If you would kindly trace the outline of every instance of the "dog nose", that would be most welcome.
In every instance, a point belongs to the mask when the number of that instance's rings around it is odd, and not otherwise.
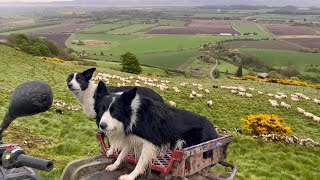
[[[68,87],[71,88],[72,86],[72,84],[68,84]]]
[[[107,124],[103,122],[99,124],[100,128],[103,130],[107,128]]]

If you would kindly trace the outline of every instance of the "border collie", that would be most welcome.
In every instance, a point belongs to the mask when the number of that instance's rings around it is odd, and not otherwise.
[[[136,151],[141,149],[139,160],[135,168],[130,174],[119,177],[119,180],[133,180],[145,172],[150,162],[154,159],[161,149],[169,148],[173,149],[177,148],[180,149],[218,138],[218,135],[212,123],[207,118],[185,110],[174,108],[162,102],[154,101],[147,97],[137,94],[137,88],[134,88],[121,94],[111,94],[104,97],[100,104],[99,114],[96,118],[101,118],[99,126],[101,130],[107,134],[111,134],[117,137],[114,143],[125,145],[114,164],[107,166],[106,171],[113,171],[117,169],[128,153],[132,150]],[[210,157],[213,151],[208,151],[203,154],[204,159]],[[98,90],[97,94],[106,90]]]
[[[96,123],[99,128],[99,122],[97,117],[97,112],[98,106],[103,97],[111,93],[116,93],[120,94],[125,91],[133,88],[133,86],[129,86],[117,87],[110,86],[106,87],[102,81],[99,82],[100,87],[103,89],[103,93],[99,93],[96,95],[98,85],[90,81],[96,68],[92,68],[84,71],[83,72],[73,73],[70,74],[67,79],[67,84],[70,90],[75,96],[82,106],[85,113],[89,118],[96,118],[96,122]],[[153,100],[163,102],[163,100],[161,96],[150,88],[142,87],[138,87],[138,94],[143,95],[149,97]],[[107,156],[112,155],[115,148],[124,146],[113,143],[113,139],[110,135],[106,134],[109,140],[110,147],[108,151]],[[108,94],[105,93],[108,92]],[[117,142],[119,141],[114,141]]]
[[[75,96],[82,106],[85,113],[89,118],[94,118],[96,117],[96,113],[94,109],[96,99],[94,99],[94,95],[96,91],[97,87],[97,84],[95,84],[91,81],[90,81],[96,69],[97,68],[93,68],[82,71],[84,72],[72,73],[70,74],[67,79],[67,85],[69,89]],[[161,96],[150,88],[143,87],[139,87],[138,92],[138,94],[142,94],[151,98],[154,100],[163,102],[163,100]],[[128,86],[118,87],[108,86],[107,88],[110,93],[117,93],[132,89],[134,87],[132,86]]]

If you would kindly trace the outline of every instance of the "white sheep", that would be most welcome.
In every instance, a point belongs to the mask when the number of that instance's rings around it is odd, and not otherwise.
[[[249,98],[253,97],[253,95],[249,93],[244,94],[247,95],[245,96]]]
[[[207,104],[210,108],[213,104],[213,101],[211,100],[210,99],[207,103]]]
[[[275,100],[270,100],[268,101],[272,104],[270,105],[274,107],[279,107],[279,105],[277,101]]]
[[[192,84],[194,87],[198,85],[199,84],[193,83]]]
[[[231,92],[232,94],[237,94],[239,92],[234,90],[231,90]],[[240,92],[239,93],[240,93]],[[239,94],[240,95],[240,94]]]
[[[280,106],[287,109],[291,109],[291,106],[290,105],[285,103],[286,102],[282,102],[281,101]]]
[[[313,102],[316,104],[320,105],[320,100],[316,99],[313,99]]]
[[[136,86],[142,86],[140,84],[136,82],[135,85]]]
[[[202,87],[198,87],[198,90],[202,91],[204,89]]]
[[[280,95],[275,95],[274,97],[277,99],[282,99],[282,96]]]
[[[202,98],[204,96],[201,94],[196,94],[196,97]]]
[[[242,92],[237,93],[241,96],[245,96],[246,93]]]
[[[298,98],[292,97],[291,96],[291,100],[295,102],[298,102],[300,100]]]
[[[208,89],[204,89],[205,93],[210,94],[210,91]]]
[[[194,99],[195,98],[193,94],[190,94],[189,97],[190,99]]]
[[[173,107],[176,107],[176,103],[172,101],[169,101],[169,105]]]
[[[274,96],[274,94],[268,93],[267,96],[272,97]]]
[[[258,93],[259,95],[263,95],[264,93],[260,91],[258,91]]]
[[[194,96],[196,96],[197,93],[194,91],[193,91],[190,93]]]
[[[176,93],[180,93],[181,91],[178,89],[174,89]]]
[[[256,89],[252,88],[248,88],[249,90],[254,91]]]
[[[320,123],[320,117],[318,117],[314,115],[313,118],[313,120]]]
[[[308,118],[312,118],[312,120],[314,115],[313,114],[308,112],[304,112],[304,114],[303,115]]]
[[[299,113],[304,114],[305,110],[301,109],[303,108],[298,107],[297,110]]]

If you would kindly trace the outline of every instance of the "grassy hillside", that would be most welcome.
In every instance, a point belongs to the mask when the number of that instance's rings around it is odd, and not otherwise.
[[[241,25],[238,25],[232,26],[241,33],[251,33],[255,32],[258,34],[253,36],[247,35],[241,37],[243,38],[254,38],[252,37],[257,38],[269,38],[270,36],[269,34],[264,31],[255,24],[245,24]]]
[[[320,65],[320,54],[318,53],[307,53],[291,51],[285,51],[277,50],[265,49],[245,48],[241,48],[240,50],[241,52],[250,54],[256,56],[260,58],[264,61],[266,65],[273,67],[274,66],[280,66],[278,65],[287,66],[289,62],[295,66],[305,67],[304,66],[312,64],[315,65]]]
[[[319,91],[312,89],[300,87],[294,87],[264,83],[226,80],[191,79],[180,78],[165,78],[171,81],[170,86],[179,86],[179,82],[200,83],[210,90],[212,94],[206,95],[201,99],[190,100],[188,97],[191,90],[198,90],[190,86],[186,89],[180,88],[182,92],[176,95],[172,90],[164,92],[157,90],[167,102],[171,100],[176,102],[179,108],[187,109],[205,116],[217,126],[226,128],[231,130],[237,127],[243,129],[240,118],[252,113],[273,113],[285,118],[284,124],[291,126],[294,134],[302,138],[308,137],[320,142],[320,124],[305,118],[297,113],[295,109],[299,106],[320,116],[320,107],[311,102],[303,102],[293,103],[289,100],[284,100],[293,106],[293,109],[287,111],[279,108],[272,108],[268,102],[269,96],[259,96],[254,93],[254,97],[250,99],[233,95],[225,90],[212,88],[212,84],[217,85],[241,85],[247,88],[251,87],[269,93],[283,92],[289,95],[294,92],[302,92],[312,98],[319,97]],[[99,154],[99,146],[95,138],[97,128],[94,121],[88,119],[82,111],[72,111],[62,108],[64,114],[56,114],[53,106],[49,111],[35,116],[21,118],[14,122],[15,127],[11,127],[7,132],[4,141],[12,143],[27,141],[29,145],[23,145],[28,154],[55,160],[55,169],[49,173],[41,173],[45,176],[58,179],[65,165],[72,160],[93,155]],[[306,147],[278,142],[265,142],[246,135],[235,135],[234,140],[229,147],[227,160],[238,166],[237,179],[320,179],[319,165],[320,161],[320,148]],[[54,98],[70,103],[78,104],[66,86],[65,81],[68,74],[74,71],[81,71],[87,68],[68,63],[64,64],[43,60],[25,54],[8,47],[0,45],[0,69],[2,76],[0,76],[0,117],[4,116],[11,94],[6,90],[13,90],[18,84],[31,79],[39,79],[47,81],[53,90]],[[102,72],[124,76],[129,75],[106,68],[98,68],[98,72]],[[207,107],[206,103],[211,98],[214,103],[212,108]],[[24,129],[23,127],[29,128],[30,132]],[[13,132],[18,137],[12,137]],[[40,138],[39,143],[33,143]],[[118,81],[111,81],[113,85]],[[27,135],[32,134],[32,139]]]

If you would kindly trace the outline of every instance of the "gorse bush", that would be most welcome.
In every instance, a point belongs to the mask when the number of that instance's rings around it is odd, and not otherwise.
[[[289,136],[292,132],[290,127],[283,125],[282,123],[284,119],[277,116],[273,114],[269,115],[270,114],[257,114],[255,115],[249,115],[245,118],[241,118],[241,120],[244,124],[244,126],[250,135],[263,135],[272,134],[284,136]]]

